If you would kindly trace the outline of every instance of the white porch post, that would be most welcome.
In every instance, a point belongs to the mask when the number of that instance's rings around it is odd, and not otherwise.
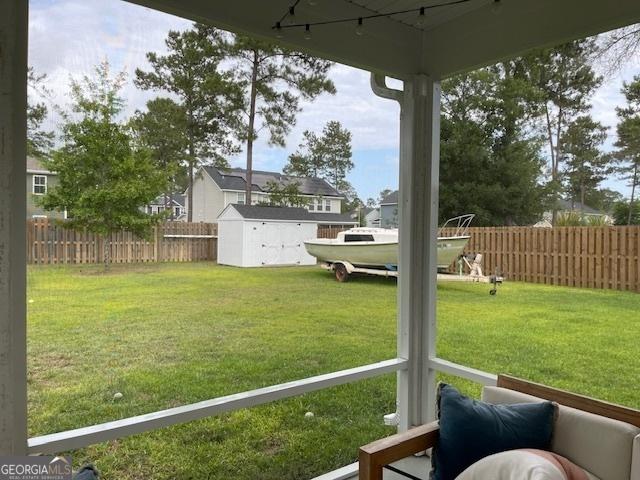
[[[28,0],[1,0],[0,5],[0,455],[27,453],[26,345],[26,260],[25,247],[26,237],[26,117],[27,44],[28,30]]]
[[[400,178],[399,209],[400,232],[399,245],[398,320],[398,336],[397,340],[398,356],[408,360],[408,369],[398,373],[397,392],[400,431],[431,421],[435,418],[435,371],[428,369],[428,359],[435,357],[437,248],[440,121],[440,83],[424,75],[417,75],[405,82],[401,102],[400,143]]]

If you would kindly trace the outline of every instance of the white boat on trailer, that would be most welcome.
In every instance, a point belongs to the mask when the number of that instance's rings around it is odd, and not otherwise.
[[[338,281],[346,281],[350,273],[363,273],[386,276],[397,276],[398,254],[398,229],[390,229],[357,227],[338,233],[337,239],[317,239],[304,242],[307,252],[318,259],[323,267],[334,272]],[[450,266],[463,252],[469,240],[468,229],[474,215],[468,214],[449,219],[440,229],[437,239],[437,253],[438,269],[444,269]],[[451,234],[445,235],[446,229],[452,230]]]

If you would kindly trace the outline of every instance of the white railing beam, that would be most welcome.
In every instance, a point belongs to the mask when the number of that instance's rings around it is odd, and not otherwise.
[[[432,370],[448,374],[467,379],[486,386],[497,386],[497,375],[461,365],[439,358],[431,358],[428,362],[428,366]]]
[[[0,456],[26,454],[27,441],[26,321],[26,138],[28,2],[24,0],[1,0],[0,5]]]
[[[28,439],[29,453],[57,453],[152,430],[200,419],[243,408],[251,407],[298,395],[395,372],[406,367],[408,362],[397,358],[372,364],[262,388],[174,408],[73,430]]]

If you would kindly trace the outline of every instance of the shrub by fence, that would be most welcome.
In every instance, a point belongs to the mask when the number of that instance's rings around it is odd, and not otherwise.
[[[495,272],[497,267],[507,279],[513,280],[564,286],[625,290],[640,292],[640,226],[622,227],[566,227],[544,228],[522,227],[470,228],[471,238],[465,251],[483,254],[483,269],[486,274]]]
[[[171,222],[155,227],[151,238],[147,240],[139,238],[128,232],[120,232],[112,234],[107,242],[103,237],[91,233],[64,228],[58,222],[46,219],[27,220],[27,256],[29,264],[83,264],[100,263],[104,261],[105,248],[109,248],[111,263],[178,262],[186,262],[204,260],[215,260],[217,256],[217,224],[197,223]]]

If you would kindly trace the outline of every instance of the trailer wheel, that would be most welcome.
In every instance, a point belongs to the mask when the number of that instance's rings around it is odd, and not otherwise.
[[[348,281],[349,274],[344,264],[338,263],[339,264],[335,264],[334,269],[335,277],[338,282],[344,282]]]

